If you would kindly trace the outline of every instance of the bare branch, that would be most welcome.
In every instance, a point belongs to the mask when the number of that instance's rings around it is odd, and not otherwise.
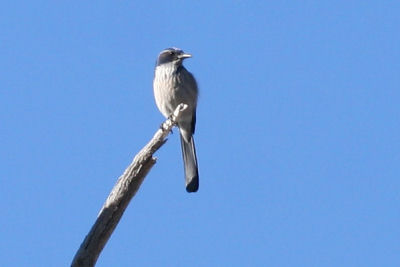
[[[74,258],[71,266],[75,267],[80,266],[94,266],[101,252],[121,218],[132,197],[136,194],[145,177],[152,167],[157,162],[153,155],[166,141],[165,139],[181,114],[181,112],[187,108],[187,104],[180,104],[176,109],[171,117],[164,122],[149,143],[138,153],[122,175],[120,176],[99,213],[96,221],[81,245]]]

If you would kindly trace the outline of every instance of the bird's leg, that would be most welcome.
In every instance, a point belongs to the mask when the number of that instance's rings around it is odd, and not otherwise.
[[[173,113],[168,116],[167,121],[162,124],[161,124],[160,128],[164,131],[164,130],[168,129],[166,125],[164,124],[172,124],[172,126],[178,125],[177,124],[177,120],[181,114],[181,112],[187,109],[188,105],[182,103],[178,105]],[[171,127],[170,129],[171,133],[173,133]]]
[[[174,115],[174,113],[172,113],[168,116],[168,120],[169,120],[174,123],[175,123],[175,119],[176,119]],[[173,129],[170,130],[171,134],[173,134]]]

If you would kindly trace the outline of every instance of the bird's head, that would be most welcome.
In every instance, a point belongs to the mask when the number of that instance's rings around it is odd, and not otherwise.
[[[161,51],[158,57],[156,65],[159,66],[163,64],[172,63],[177,65],[181,65],[184,59],[192,57],[192,55],[184,52],[181,49],[173,47],[174,48],[168,48]]]

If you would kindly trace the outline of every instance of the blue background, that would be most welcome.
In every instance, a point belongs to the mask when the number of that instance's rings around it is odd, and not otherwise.
[[[185,61],[186,67],[196,75],[200,88],[196,140],[200,171],[200,191],[194,195],[185,193],[179,140],[177,130],[157,154],[158,161],[147,177],[100,256],[98,266],[400,266],[400,18],[399,1],[143,1],[3,1],[0,10],[0,208],[2,212],[0,227],[0,266],[68,266],[116,180],[135,155],[153,135],[164,119],[154,104],[152,89],[153,69],[159,50],[175,45],[195,56]]]

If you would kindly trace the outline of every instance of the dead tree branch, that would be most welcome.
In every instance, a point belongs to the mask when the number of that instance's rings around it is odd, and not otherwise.
[[[96,221],[81,245],[75,256],[71,265],[72,267],[85,266],[94,266],[101,252],[121,218],[132,197],[136,194],[145,177],[152,167],[157,162],[153,155],[166,141],[166,137],[170,132],[181,112],[188,107],[184,104],[180,104],[171,117],[165,121],[148,144],[135,156],[132,162],[125,171],[119,178],[100,211]]]

